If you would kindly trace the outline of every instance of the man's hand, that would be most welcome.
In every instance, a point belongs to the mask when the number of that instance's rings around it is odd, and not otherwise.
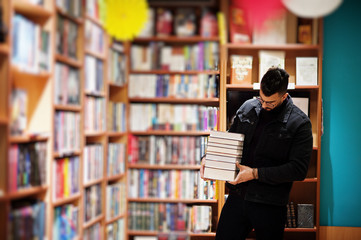
[[[236,161],[236,165],[239,169],[240,170],[237,176],[234,181],[228,181],[230,184],[235,185],[239,183],[246,182],[255,179],[255,178],[253,174],[253,169],[247,166],[243,165],[241,165],[237,162]]]
[[[205,158],[207,157],[204,156],[201,161],[200,176],[202,179],[206,181],[206,180],[210,180],[206,178],[204,178],[205,161],[206,163]]]

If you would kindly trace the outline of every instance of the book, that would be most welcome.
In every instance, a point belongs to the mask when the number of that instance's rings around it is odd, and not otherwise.
[[[217,138],[222,138],[227,139],[240,141],[244,141],[244,134],[228,132],[216,131],[210,131],[210,138],[216,137]]]
[[[235,164],[236,160],[233,162],[222,161],[216,160],[210,160],[206,158],[205,165],[206,167],[215,168],[219,168],[223,169],[236,171],[237,169],[236,165]]]
[[[173,20],[173,16],[172,12],[168,9],[163,8],[159,8],[157,9],[156,18],[156,32],[157,36],[170,36],[173,30],[172,25]]]
[[[204,176],[206,179],[210,179],[228,181],[233,181],[237,175],[237,171],[224,169],[217,168],[205,167],[204,172]]]
[[[295,105],[299,108],[308,116],[309,116],[309,98],[303,97],[292,97],[292,98],[294,105]]]
[[[232,55],[230,59],[231,64],[230,81],[231,84],[249,85],[252,84],[252,64],[253,58],[252,56],[242,55]]]
[[[259,82],[261,82],[261,80],[264,75],[268,70],[269,68],[274,67],[278,67],[284,69],[285,67],[285,52],[283,51],[276,51],[262,50],[260,51],[259,52]]]
[[[236,149],[221,147],[208,144],[207,149],[207,153],[212,153],[227,154],[231,155],[240,156],[242,155],[242,148],[234,148]]]
[[[306,86],[308,85],[313,86],[317,86],[318,82],[318,76],[317,78],[318,72],[318,58],[316,57],[296,57],[296,85],[301,86]]]
[[[196,23],[196,15],[194,9],[195,8],[177,8],[176,11],[174,21],[174,30],[176,35],[180,37],[185,37],[194,36],[196,33],[197,28]]]
[[[11,97],[11,110],[10,127],[10,131],[11,135],[23,135],[27,127],[27,118],[28,98],[27,91],[23,89],[19,89],[15,88],[12,92]]]
[[[232,4],[231,4],[229,8],[229,23],[230,41],[233,43],[250,43],[252,38],[252,37],[247,26],[244,10],[243,9]]]
[[[312,204],[297,204],[297,224],[299,228],[313,228],[314,226],[314,205]]]
[[[298,18],[297,27],[297,42],[299,43],[308,44],[312,44],[313,40],[313,19],[309,18]]]
[[[241,161],[241,157],[236,157],[223,155],[210,153],[207,153],[206,156],[206,160],[220,161],[225,162],[235,163],[236,161],[240,162]]]

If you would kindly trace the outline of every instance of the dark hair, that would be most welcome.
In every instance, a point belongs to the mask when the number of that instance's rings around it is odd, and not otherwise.
[[[276,93],[278,93],[282,95],[286,93],[288,85],[289,75],[285,70],[277,67],[271,67],[273,68],[269,68],[262,78],[261,82],[261,86],[260,86],[262,91],[265,96],[270,96]]]

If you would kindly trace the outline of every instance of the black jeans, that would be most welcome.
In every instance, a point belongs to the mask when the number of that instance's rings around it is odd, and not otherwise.
[[[244,240],[253,228],[255,231],[257,240],[281,240],[283,236],[287,213],[287,210],[286,206],[278,206],[252,202],[244,200],[243,197],[237,194],[230,194],[222,210],[217,229],[215,240]]]

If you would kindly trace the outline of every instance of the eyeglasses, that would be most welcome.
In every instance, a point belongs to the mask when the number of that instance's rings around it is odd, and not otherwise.
[[[257,101],[258,99],[262,105],[265,104],[266,104],[266,106],[270,108],[273,108],[277,105],[267,101],[264,101],[261,97],[257,97]]]

